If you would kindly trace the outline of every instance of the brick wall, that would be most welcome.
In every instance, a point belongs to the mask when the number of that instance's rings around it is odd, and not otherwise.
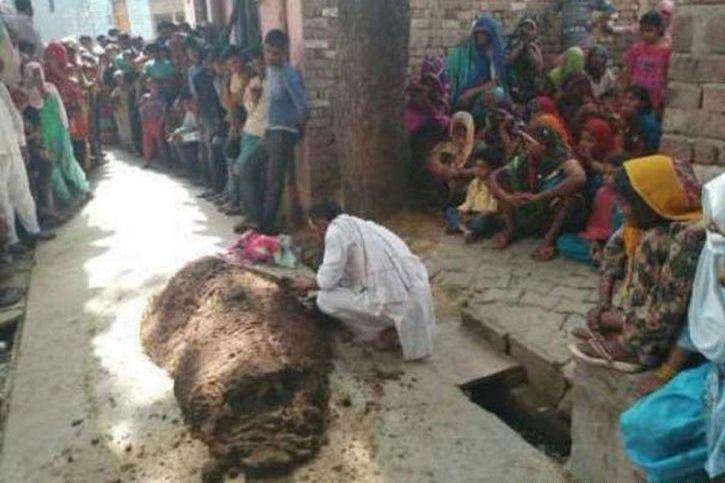
[[[696,171],[703,181],[725,170],[725,29],[725,0],[684,0],[679,3],[675,24],[674,51],[669,74],[668,105],[664,118],[665,132],[662,149],[677,158],[695,163]]]
[[[559,16],[550,12],[556,2],[552,0],[411,0],[410,70],[415,73],[426,55],[440,55],[469,35],[473,20],[483,12],[491,14],[500,21],[506,34],[511,33],[524,13],[540,15],[543,20],[541,27],[541,39],[545,53],[551,56],[561,53],[561,41]],[[652,7],[656,0],[611,0],[618,12],[617,24],[628,24],[635,23],[641,13]],[[625,49],[633,41],[630,36],[602,36],[596,38],[609,47],[614,61],[619,63]]]

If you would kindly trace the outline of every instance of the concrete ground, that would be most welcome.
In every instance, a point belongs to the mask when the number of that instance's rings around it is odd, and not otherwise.
[[[191,482],[200,480],[200,469],[206,458],[206,448],[187,434],[172,392],[172,380],[143,354],[138,337],[139,322],[148,300],[187,261],[216,252],[233,239],[230,219],[218,214],[211,205],[195,198],[195,191],[181,181],[153,171],[140,170],[137,159],[114,152],[99,181],[95,199],[59,232],[59,238],[38,248],[21,340],[16,359],[0,469],[1,482]],[[446,320],[440,324],[435,357],[429,363],[404,364],[390,355],[374,354],[366,349],[336,339],[330,410],[329,442],[314,461],[278,481],[367,481],[376,482],[423,481],[441,482],[466,481],[558,482],[567,480],[562,470],[493,415],[472,404],[458,388],[458,384],[517,368],[517,363],[469,335],[459,323]]]

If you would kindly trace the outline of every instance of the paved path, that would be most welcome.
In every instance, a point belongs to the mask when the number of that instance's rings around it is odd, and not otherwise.
[[[74,220],[60,230],[58,239],[39,247],[15,372],[0,469],[1,482],[191,482],[200,480],[199,470],[206,457],[206,449],[187,435],[174,399],[171,380],[143,355],[138,338],[139,321],[149,299],[185,262],[216,251],[229,242],[231,221],[194,196],[193,190],[166,175],[139,169],[137,161],[115,153],[100,179],[95,198]],[[456,385],[515,367],[514,361],[471,339],[459,323],[447,322],[440,325],[437,354],[431,363],[411,365],[340,342],[336,343],[330,415],[329,443],[315,461],[281,481],[563,481],[562,471],[491,414],[468,402]]]

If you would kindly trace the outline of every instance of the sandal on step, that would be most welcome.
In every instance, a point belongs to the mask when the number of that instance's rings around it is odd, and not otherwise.
[[[644,367],[640,364],[632,361],[636,358],[631,354],[629,354],[629,360],[622,360],[624,357],[614,358],[618,350],[620,355],[627,350],[617,341],[604,339],[596,334],[592,332],[592,338],[587,341],[581,341],[577,343],[572,343],[568,346],[570,350],[576,358],[586,363],[600,367],[604,367],[627,373],[634,373],[643,371]]]

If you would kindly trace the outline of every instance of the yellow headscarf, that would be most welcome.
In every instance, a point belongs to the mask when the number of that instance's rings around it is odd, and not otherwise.
[[[450,128],[450,137],[453,138],[454,129],[459,125],[465,126],[466,131],[466,139],[462,151],[455,161],[456,167],[460,168],[464,166],[474,149],[475,133],[475,125],[473,117],[470,113],[463,111],[459,111],[451,117]]]
[[[666,220],[687,222],[698,221],[702,219],[702,211],[700,199],[700,188],[695,184],[694,179],[687,179],[679,173],[672,158],[662,155],[656,155],[627,161],[624,166],[632,188],[653,211]],[[630,257],[634,254],[639,243],[641,231],[635,227],[625,224],[623,231],[623,235],[626,252]]]

